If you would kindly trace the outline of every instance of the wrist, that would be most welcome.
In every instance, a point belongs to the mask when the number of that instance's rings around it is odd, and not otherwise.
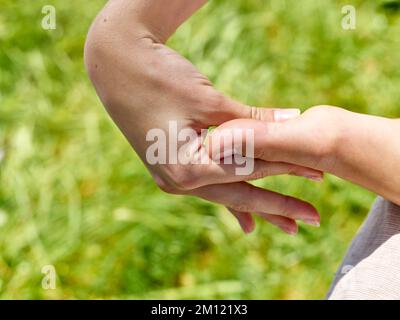
[[[342,155],[344,152],[345,146],[349,143],[348,136],[350,135],[348,131],[351,127],[347,123],[349,119],[348,111],[337,107],[327,106],[317,106],[311,108],[304,113],[302,117],[307,117],[311,127],[314,132],[317,141],[314,148],[310,148],[313,160],[315,158],[314,165],[316,163],[319,170],[330,173],[335,174],[340,166],[343,158]],[[307,166],[311,164],[303,164]]]
[[[108,93],[118,95],[118,88],[114,88],[114,84],[120,81],[110,81],[123,68],[125,72],[120,75],[120,80],[127,76],[129,70],[129,76],[140,71],[143,54],[141,48],[144,42],[143,39],[152,39],[152,35],[144,24],[140,23],[133,15],[127,24],[124,16],[126,13],[117,0],[112,0],[102,9],[93,22],[88,33],[85,44],[84,55],[85,64],[90,78],[94,84],[101,98],[104,91],[111,91]],[[111,87],[113,90],[103,90],[105,86],[108,89]],[[107,77],[107,83],[103,83]]]
[[[338,108],[333,108],[331,115],[331,129],[332,131],[330,147],[330,154],[332,165],[330,169],[330,173],[337,174],[337,172],[340,167],[346,153],[348,146],[352,144],[352,139],[354,136],[354,127],[352,124],[351,112],[344,109]]]
[[[112,29],[116,32],[140,37],[143,36],[150,37],[160,43],[165,43],[181,24],[186,20],[197,10],[207,2],[208,0],[149,0],[110,0],[99,14],[94,24],[98,27],[104,22],[108,23],[107,27]]]

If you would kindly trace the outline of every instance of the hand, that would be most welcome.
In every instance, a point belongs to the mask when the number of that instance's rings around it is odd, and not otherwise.
[[[208,164],[185,165],[179,164],[162,164],[150,165],[145,155],[151,143],[145,139],[149,131],[156,128],[168,133],[170,121],[176,121],[178,131],[191,128],[198,134],[195,147],[190,154],[193,158],[204,154],[208,157],[199,134],[201,130],[238,118],[256,119],[262,121],[284,120],[298,115],[298,111],[290,109],[277,110],[249,107],[233,101],[214,89],[209,80],[204,76],[189,62],[160,42],[156,36],[143,23],[138,23],[132,27],[132,18],[129,30],[124,25],[121,16],[116,16],[114,12],[118,6],[114,5],[105,9],[98,17],[91,30],[86,44],[85,59],[89,74],[101,99],[112,117],[148,168],[150,172],[161,189],[172,194],[194,195],[226,206],[235,215],[245,232],[251,232],[255,226],[251,213],[255,213],[279,227],[286,232],[292,234],[298,232],[295,220],[299,219],[313,225],[318,225],[320,218],[314,207],[300,200],[255,187],[243,181],[279,174],[291,174],[321,180],[321,172],[301,166],[281,162],[255,161],[253,172],[246,176],[236,175],[237,164],[222,164],[212,161]],[[176,140],[176,133],[167,140]],[[182,147],[183,141],[177,147]]]
[[[225,123],[215,130],[210,138],[209,153],[213,155],[213,149],[225,148],[224,144],[219,142],[223,136],[232,135],[232,130],[254,129],[255,141],[255,157],[268,161],[289,162],[327,172],[353,182],[374,192],[400,205],[400,121],[396,120],[354,113],[340,108],[328,106],[318,106],[310,109],[301,116],[283,123],[275,123],[252,120],[235,120]],[[240,145],[228,148],[239,150]],[[242,143],[246,143],[245,138]]]

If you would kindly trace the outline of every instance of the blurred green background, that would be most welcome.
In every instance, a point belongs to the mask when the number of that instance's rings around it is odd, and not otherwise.
[[[322,214],[322,225],[319,229],[303,226],[296,238],[284,235],[274,227],[259,220],[256,232],[248,237],[243,235],[234,219],[221,207],[193,198],[166,195],[159,191],[141,163],[105,112],[86,76],[82,56],[85,37],[91,21],[106,1],[54,0],[0,0],[0,298],[79,298],[178,298],[323,299],[347,246],[367,213],[375,195],[329,175],[324,184],[317,184],[293,177],[277,177],[264,180],[258,184],[313,202]],[[223,92],[249,104],[264,106],[308,107],[320,104],[338,105],[358,112],[400,117],[400,83],[400,25],[397,1],[273,0],[213,0],[177,32],[169,44],[195,63]],[[346,31],[341,28],[341,7],[350,2],[357,8],[357,30]],[[42,5],[54,5],[57,11],[57,30],[41,29]],[[44,290],[41,285],[44,265],[54,265],[57,272],[57,290]]]

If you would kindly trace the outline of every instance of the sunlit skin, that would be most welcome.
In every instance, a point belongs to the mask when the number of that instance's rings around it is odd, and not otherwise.
[[[210,81],[189,62],[164,44],[180,25],[204,4],[206,0],[111,0],[100,13],[93,24],[86,43],[85,62],[91,79],[103,103],[114,120],[141,158],[146,163],[145,154],[149,144],[145,138],[149,129],[158,128],[168,131],[169,120],[178,121],[180,129],[191,128],[197,131],[214,126],[226,128],[254,129],[256,138],[256,164],[254,174],[245,177],[235,175],[235,165],[221,165],[213,162],[208,165],[148,165],[148,169],[161,189],[169,193],[192,195],[224,205],[234,214],[245,232],[251,232],[254,228],[253,212],[261,216],[291,235],[297,232],[296,220],[301,220],[313,225],[318,225],[320,221],[319,215],[313,206],[300,200],[258,188],[244,181],[280,174],[293,174],[316,180],[322,179],[322,170],[349,180],[377,193],[396,203],[400,203],[400,174],[393,174],[400,171],[400,143],[396,137],[400,136],[400,121],[356,114],[337,108],[323,106],[312,108],[297,119],[298,111],[250,107],[230,99],[214,89]],[[283,118],[287,121],[275,121]],[[218,135],[218,129],[212,135]]]
[[[282,161],[309,167],[341,177],[380,195],[400,206],[400,119],[390,119],[354,113],[341,108],[326,106],[318,106],[309,109],[300,117],[284,122],[276,123],[253,120],[235,120],[225,123],[215,130],[209,138],[211,142],[207,145],[211,156],[213,148],[220,148],[224,146],[212,144],[212,139],[224,141],[219,136],[229,134],[232,130],[255,129],[255,157],[268,161]]]
[[[281,110],[250,107],[230,99],[214,89],[207,77],[201,74],[191,63],[163,44],[173,33],[179,25],[206,2],[197,0],[192,1],[180,0],[165,1],[161,0],[113,0],[100,12],[89,33],[85,50],[85,62],[91,79],[103,103],[114,120],[142,159],[146,163],[145,154],[149,144],[145,138],[149,129],[158,128],[168,131],[169,120],[178,121],[180,129],[191,128],[197,131],[222,124],[230,120],[244,118],[270,121],[298,116],[298,110]],[[295,234],[297,230],[296,220],[301,220],[312,225],[319,225],[320,217],[313,205],[291,197],[255,187],[245,181],[272,175],[287,174],[302,176],[315,180],[321,180],[322,173],[313,169],[286,163],[256,160],[254,173],[246,177],[235,175],[235,165],[228,165],[212,163],[208,165],[156,165],[147,167],[160,188],[169,193],[192,195],[224,205],[236,216],[245,233],[254,230],[254,222],[250,212],[255,213],[276,225],[289,234]]]

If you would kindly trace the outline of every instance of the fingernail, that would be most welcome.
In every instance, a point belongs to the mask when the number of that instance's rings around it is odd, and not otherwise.
[[[291,236],[296,236],[298,232],[297,230],[288,230],[287,233]]]
[[[248,235],[252,233],[253,232],[253,228],[248,226],[246,227],[242,227],[243,230],[246,235]]]
[[[293,236],[297,235],[298,231],[297,229],[292,229],[284,227],[283,228],[282,227],[283,231],[292,236]]]
[[[252,225],[248,224],[245,223],[239,220],[238,220],[241,227],[241,228],[246,235],[247,235],[253,232],[254,228]]]
[[[304,222],[309,225],[317,227],[320,227],[320,221],[316,220],[308,219],[303,219],[303,223]]]
[[[299,109],[279,109],[274,111],[274,120],[277,122],[282,122],[295,118],[299,117],[301,114],[301,110]]]
[[[322,182],[324,180],[323,176],[319,175],[305,175],[304,177],[312,181],[318,182]]]
[[[280,224],[279,228],[286,233],[290,235],[294,235],[293,236],[297,234],[298,233],[298,229],[297,225],[293,226],[289,226],[285,224],[281,225]]]

